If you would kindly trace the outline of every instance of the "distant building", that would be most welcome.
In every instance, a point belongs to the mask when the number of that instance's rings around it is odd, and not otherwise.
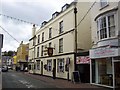
[[[21,68],[20,69],[22,72],[25,68],[26,66],[27,68],[28,58],[28,52],[29,44],[23,44],[23,40],[17,49],[17,66]]]

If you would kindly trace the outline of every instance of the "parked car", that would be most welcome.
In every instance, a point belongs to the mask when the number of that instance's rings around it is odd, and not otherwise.
[[[2,68],[2,72],[7,72],[8,71],[8,67],[7,66],[3,66]]]

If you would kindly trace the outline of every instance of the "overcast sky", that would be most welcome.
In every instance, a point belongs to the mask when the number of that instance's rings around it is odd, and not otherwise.
[[[15,18],[21,19],[26,21],[31,22],[36,24],[41,25],[41,24],[44,20],[48,21],[51,17],[54,12],[56,11],[60,11],[62,6],[67,3],[70,3],[75,0],[18,0],[2,0],[0,3],[0,14],[1,14],[14,17]],[[32,32],[32,26],[33,25],[29,24],[15,20],[10,18],[4,17],[0,15],[0,26],[2,27],[7,31],[16,39],[20,42],[23,41],[24,43],[28,43],[30,38],[31,38]],[[3,47],[2,51],[7,51],[12,50],[16,51],[20,43],[19,43],[12,38],[4,31],[0,28],[0,33],[4,34],[4,40]]]

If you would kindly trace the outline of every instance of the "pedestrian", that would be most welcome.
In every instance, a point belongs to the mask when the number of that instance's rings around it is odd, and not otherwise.
[[[55,79],[55,73],[56,71],[54,66],[52,71],[53,73],[53,79]]]

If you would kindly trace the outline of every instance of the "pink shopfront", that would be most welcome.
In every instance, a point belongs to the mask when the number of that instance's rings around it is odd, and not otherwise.
[[[90,50],[90,56],[91,60],[90,65],[90,83],[93,84],[97,85],[111,88],[115,88],[120,87],[120,48],[116,47],[112,47],[106,46],[108,47],[103,47],[95,48]]]

